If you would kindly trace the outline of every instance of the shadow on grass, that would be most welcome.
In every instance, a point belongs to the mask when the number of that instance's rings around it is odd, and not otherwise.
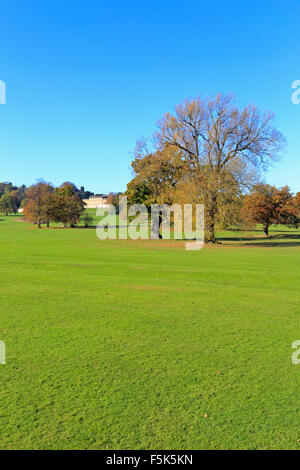
[[[261,242],[245,243],[241,246],[259,246],[267,248],[276,247],[300,247],[300,240],[297,244],[297,242],[268,242],[266,239],[266,242]]]
[[[276,233],[276,235],[269,235],[269,237],[264,237],[263,235],[260,237],[253,236],[237,237],[226,237],[218,238],[218,241],[223,242],[240,242],[238,243],[230,243],[230,245],[249,246],[259,246],[268,248],[271,247],[300,247],[300,232],[291,232],[282,230],[280,233]],[[257,232],[257,230],[251,230],[251,232]]]
[[[2,214],[2,216],[9,217],[22,217],[22,214],[18,213],[11,213],[9,214]]]
[[[80,225],[76,226],[75,226],[71,228],[78,229],[94,229],[94,230],[98,227],[95,225],[89,225],[88,227],[84,226],[78,226]],[[109,228],[117,229],[121,228],[125,228],[127,227],[126,225],[122,226],[118,225],[110,225]],[[139,224],[135,225],[134,226],[136,226],[137,227],[138,225]],[[131,225],[132,228],[133,226],[134,225]]]
[[[270,233],[269,237],[265,237],[262,230],[255,229],[247,231],[245,236],[217,237],[217,242],[228,246],[249,247],[264,247],[268,248],[275,247],[300,247],[300,232],[284,230],[270,230],[269,233]],[[77,230],[75,229],[86,230],[96,230],[97,225],[90,225],[87,227],[83,225],[78,225],[71,228],[69,226],[68,229]],[[180,242],[185,241],[185,242],[194,241],[193,239],[181,238],[171,238],[172,242],[176,241]],[[115,229],[126,228],[126,225],[115,225],[109,227]],[[236,233],[246,233],[239,229],[233,229],[229,232]],[[49,227],[53,229],[66,229],[63,227]],[[253,232],[253,236],[249,235]]]
[[[263,236],[263,230],[261,229],[251,229],[251,230],[236,228],[230,228],[232,229],[228,229],[228,231],[233,232],[240,232],[245,233],[257,232],[262,234]],[[278,233],[287,233],[291,234],[294,233],[298,234],[300,233],[296,230],[291,230],[273,229],[269,229],[269,233],[273,232]]]

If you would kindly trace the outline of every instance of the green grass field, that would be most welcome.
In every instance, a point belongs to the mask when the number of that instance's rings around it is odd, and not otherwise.
[[[182,241],[153,240],[143,241],[97,240],[94,229],[37,229],[17,216],[0,217],[0,255],[1,259],[0,314],[0,339],[6,342],[6,365],[0,365],[0,449],[300,449],[300,366],[291,364],[292,342],[300,338],[300,232],[277,227],[266,242],[260,231],[221,233],[222,245],[187,252]]]

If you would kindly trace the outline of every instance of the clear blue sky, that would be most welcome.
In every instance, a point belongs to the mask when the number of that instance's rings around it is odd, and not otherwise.
[[[287,184],[295,191],[300,191],[300,106],[291,103],[291,83],[300,78],[300,0],[218,0],[213,2],[200,0],[103,1],[97,0],[0,0],[0,80],[5,80],[7,87],[7,104],[0,107],[0,181],[11,181],[15,184],[33,184],[39,176],[57,185],[67,180],[96,192],[124,190],[131,176],[130,161],[136,138],[152,134],[157,119],[187,97],[213,95],[220,91],[234,91],[241,104],[253,102],[262,108],[276,112],[277,125],[288,140],[288,146],[283,159],[266,176],[267,181],[278,186]]]

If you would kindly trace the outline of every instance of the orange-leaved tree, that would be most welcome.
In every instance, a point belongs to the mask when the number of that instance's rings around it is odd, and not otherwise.
[[[245,222],[262,224],[265,235],[269,236],[269,227],[273,224],[282,224],[292,226],[297,226],[299,220],[296,214],[294,198],[288,186],[280,188],[266,184],[260,184],[255,186],[250,193],[243,198],[242,217]]]
[[[49,183],[43,181],[39,181],[38,183],[27,188],[26,192],[26,196],[24,210],[24,215],[27,220],[33,223],[38,225],[39,228],[41,228],[41,224],[45,223],[49,226],[51,203],[52,205],[53,186]]]

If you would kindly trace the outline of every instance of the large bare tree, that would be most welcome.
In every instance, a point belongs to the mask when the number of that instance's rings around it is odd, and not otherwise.
[[[255,105],[248,105],[241,109],[237,105],[233,94],[223,95],[219,94],[215,97],[204,100],[200,98],[188,100],[175,108],[175,114],[168,113],[159,121],[157,130],[152,139],[153,150],[149,153],[156,155],[168,148],[174,147],[180,150],[182,160],[186,169],[186,179],[190,178],[202,185],[200,193],[204,196],[206,225],[206,242],[215,242],[215,224],[219,209],[219,201],[225,179],[231,174],[237,184],[241,186],[247,183],[247,179],[253,170],[265,169],[271,161],[277,158],[285,143],[284,137],[274,126],[274,114],[270,112],[261,112]],[[138,147],[140,155],[142,150]]]

